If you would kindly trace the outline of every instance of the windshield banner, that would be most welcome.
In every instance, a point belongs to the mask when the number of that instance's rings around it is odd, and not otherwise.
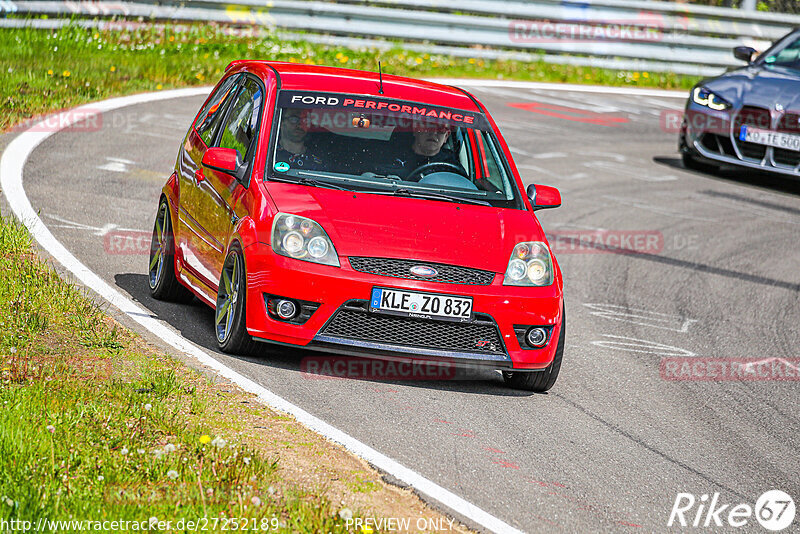
[[[301,91],[285,91],[280,92],[278,103],[280,107],[308,109],[318,109],[345,110],[358,113],[370,114],[391,115],[407,118],[424,123],[428,122],[486,130],[490,129],[484,114],[452,108],[441,107],[423,103],[373,97],[369,96]]]

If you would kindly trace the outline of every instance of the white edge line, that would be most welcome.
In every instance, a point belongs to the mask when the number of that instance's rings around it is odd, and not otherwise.
[[[57,124],[56,128],[39,123],[19,135],[7,146],[0,160],[0,184],[14,214],[27,228],[40,245],[79,280],[133,320],[178,350],[192,356],[221,376],[233,382],[246,391],[254,394],[271,408],[290,414],[301,423],[332,441],[340,444],[353,453],[460,515],[491,531],[505,533],[522,532],[428,479],[318,418],[216,360],[199,347],[185,339],[107,283],[83,264],[57,240],[36,214],[23,188],[23,169],[28,158],[35,148],[49,137],[90,113],[102,113],[132,105],[168,99],[203,95],[210,93],[211,87],[172,90],[115,98],[82,106],[59,114],[56,120],[47,121],[48,125]]]

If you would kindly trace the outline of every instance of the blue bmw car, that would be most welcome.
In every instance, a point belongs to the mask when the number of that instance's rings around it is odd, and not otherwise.
[[[735,57],[747,62],[747,66],[701,82],[693,88],[687,102],[679,139],[679,147],[685,167],[709,172],[725,164],[772,172],[800,178],[800,27],[785,36],[760,55],[753,48],[742,46],[734,49]]]

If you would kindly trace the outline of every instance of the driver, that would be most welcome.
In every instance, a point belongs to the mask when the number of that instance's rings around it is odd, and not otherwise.
[[[279,131],[278,144],[275,156],[275,162],[287,162],[291,168],[300,168],[312,170],[322,170],[326,167],[323,161],[309,146],[309,137],[303,110],[294,108],[285,108],[282,112]]]
[[[407,178],[414,170],[430,163],[447,163],[455,165],[461,170],[462,166],[456,156],[451,150],[443,147],[450,134],[450,130],[447,125],[431,123],[425,124],[415,122],[413,128],[413,140],[410,147],[403,148],[393,161],[393,165],[401,169],[398,174]]]

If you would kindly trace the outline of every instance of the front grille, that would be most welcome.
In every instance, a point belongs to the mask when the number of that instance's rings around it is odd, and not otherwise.
[[[397,278],[420,280],[453,284],[476,285],[490,285],[495,276],[494,272],[470,268],[436,263],[399,259],[358,257],[350,257],[349,261],[352,268],[356,271]],[[435,277],[423,277],[414,275],[410,270],[413,266],[424,266],[433,267],[438,273]]]
[[[741,125],[746,124],[761,129],[767,130],[771,128],[771,115],[769,110],[757,107],[745,106],[735,118],[733,133],[740,151],[745,157],[759,160],[763,159],[766,153],[766,146],[742,141],[738,140],[738,136],[741,130]]]
[[[800,152],[787,149],[773,148],[773,158],[777,164],[795,167],[800,164]],[[800,134],[800,114],[796,113],[787,113],[781,117],[776,130],[796,135]]]
[[[323,336],[388,345],[455,352],[469,352],[483,354],[506,354],[497,326],[489,316],[476,314],[475,321],[470,323],[461,323],[410,318],[367,312],[363,307],[347,305],[338,310],[319,334]]]

